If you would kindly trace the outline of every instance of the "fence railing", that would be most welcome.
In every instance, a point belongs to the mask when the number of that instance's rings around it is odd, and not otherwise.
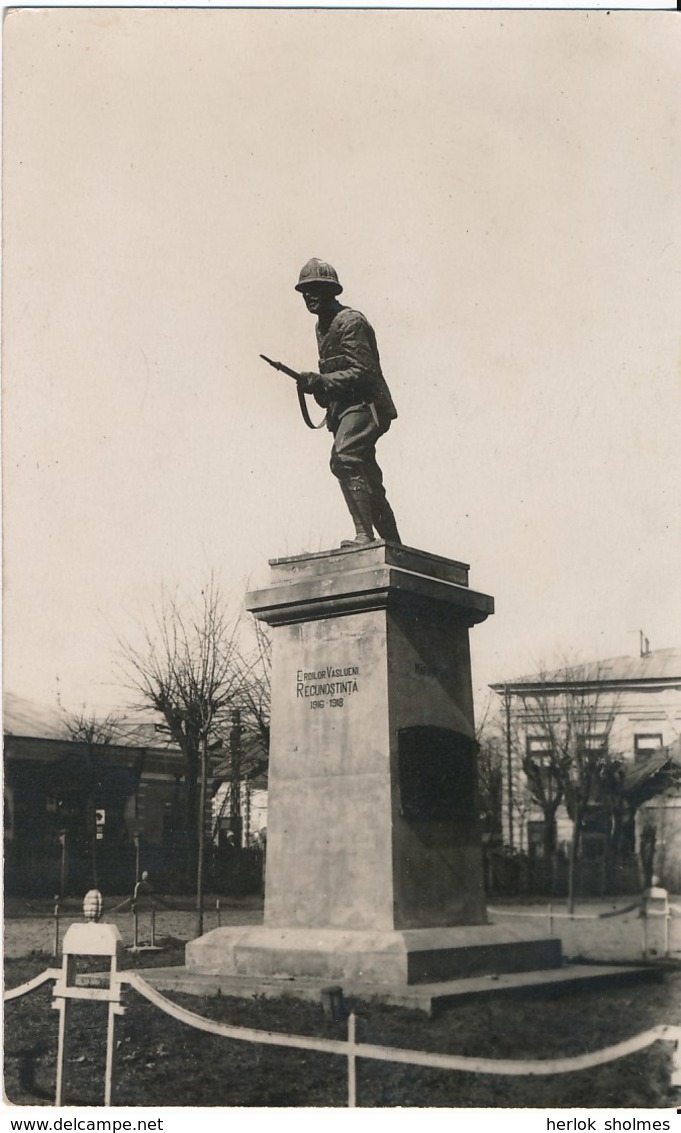
[[[131,950],[136,951],[153,951],[158,949],[160,937],[158,931],[159,919],[165,915],[173,916],[182,911],[174,908],[163,898],[156,896],[151,900],[141,905],[129,897],[113,906],[106,907],[102,912],[109,915],[116,914],[130,915],[131,935]],[[71,922],[64,910],[59,899],[55,899],[52,917],[52,928],[51,937],[52,943],[51,954],[55,957],[61,953],[61,934],[64,921]],[[205,919],[214,918],[214,927],[221,927],[224,904],[217,898],[213,909],[208,906],[205,911]]]
[[[642,954],[644,959],[648,957],[649,943],[649,920],[657,918],[664,918],[663,933],[664,933],[663,954],[667,958],[670,953],[670,930],[673,916],[681,916],[681,906],[670,903],[665,893],[665,898],[656,898],[652,901],[643,897],[622,908],[595,913],[560,912],[555,909],[552,903],[548,903],[544,911],[511,908],[487,907],[487,912],[495,916],[511,916],[523,918],[537,918],[546,919],[549,935],[553,934],[555,919],[575,921],[610,919],[638,910],[641,921],[642,943]]]
[[[638,1052],[658,1042],[672,1043],[670,1086],[681,1087],[681,1026],[665,1024],[658,1025],[614,1045],[582,1055],[560,1058],[529,1060],[492,1059],[412,1050],[359,1042],[356,1037],[356,1016],[350,1014],[346,1039],[330,1039],[241,1027],[215,1021],[179,1006],[134,972],[119,972],[113,963],[108,987],[99,989],[76,987],[70,982],[66,958],[62,969],[50,968],[26,983],[3,993],[6,1003],[29,993],[49,980],[55,981],[53,995],[60,1012],[60,1038],[57,1056],[57,1080],[55,1105],[63,1105],[64,1082],[66,1010],[69,998],[99,999],[109,1004],[104,1105],[112,1105],[115,1041],[115,1020],[122,1010],[120,1006],[122,986],[126,985],[168,1016],[195,1029],[233,1040],[342,1056],[347,1064],[347,1103],[350,1108],[357,1106],[356,1061],[362,1059],[396,1063],[477,1074],[529,1077],[572,1073],[608,1063]]]
[[[639,898],[624,907],[599,913],[574,913],[560,911],[551,901],[543,908],[532,910],[487,906],[487,912],[495,916],[507,916],[524,918],[545,919],[549,935],[553,934],[556,920],[578,921],[583,920],[602,920],[620,916],[638,910],[641,919],[642,953],[645,958],[648,953],[649,920],[664,915],[664,956],[669,955],[670,930],[673,917],[681,917],[681,906],[669,902],[665,910],[647,907],[644,898]],[[130,912],[132,927],[132,946],[134,950],[155,949],[157,945],[157,911],[153,902],[143,913],[130,897],[116,905],[105,910],[108,914],[125,911]],[[60,934],[62,922],[65,918],[59,900],[55,901],[53,915],[52,956],[60,954]],[[221,928],[222,918],[221,903],[219,897],[215,903],[215,926]],[[149,923],[145,926],[149,940],[140,946],[140,923],[143,919]],[[175,911],[163,902],[169,912]]]

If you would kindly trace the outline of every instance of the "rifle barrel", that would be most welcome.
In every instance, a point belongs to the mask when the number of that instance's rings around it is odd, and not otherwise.
[[[286,374],[295,380],[300,379],[300,374],[291,368],[281,362],[272,360],[267,356],[263,354],[259,356],[274,368]]]

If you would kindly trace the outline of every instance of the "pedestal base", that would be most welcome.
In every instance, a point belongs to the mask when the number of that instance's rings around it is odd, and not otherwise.
[[[644,981],[660,981],[663,977],[660,969],[653,966],[640,967],[621,965],[567,964],[562,967],[464,978],[430,983],[403,984],[366,983],[343,980],[342,990],[347,1002],[367,1004],[383,1004],[428,1012],[431,1016],[439,1011],[467,1001],[494,998],[551,998],[566,994],[616,987],[620,988]],[[320,1004],[327,989],[328,980],[280,977],[253,977],[223,974],[206,974],[189,967],[155,968],[139,971],[143,979],[159,991],[173,991],[201,997],[225,996],[251,1000],[255,997],[270,999],[295,999]],[[108,986],[108,975],[84,975],[81,980],[89,986]]]
[[[414,984],[502,973],[534,971],[560,967],[562,959],[560,939],[532,938],[527,931],[506,926],[478,925],[455,927],[379,932],[364,930],[281,928],[250,926],[215,929],[186,946],[186,968],[199,974],[218,974],[257,977],[313,978],[334,981],[349,981],[381,985]]]

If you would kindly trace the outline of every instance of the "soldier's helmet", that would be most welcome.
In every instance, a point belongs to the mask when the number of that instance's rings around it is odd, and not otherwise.
[[[323,284],[328,286],[336,296],[342,292],[343,288],[338,279],[337,273],[333,266],[318,258],[312,257],[301,269],[298,283],[295,285],[295,289],[300,292],[304,291],[306,287],[312,284]]]

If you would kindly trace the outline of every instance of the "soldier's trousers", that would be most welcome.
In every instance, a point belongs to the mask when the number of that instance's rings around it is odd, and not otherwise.
[[[376,459],[375,445],[378,439],[387,430],[378,425],[371,410],[367,407],[359,407],[348,412],[341,418],[335,432],[330,464],[331,470],[338,479],[359,535],[373,537],[372,528],[376,529],[380,537],[396,543],[401,543],[394,516],[386,497],[381,470]]]
[[[386,430],[379,428],[369,407],[359,407],[348,412],[341,418],[334,434],[334,441],[330,462],[330,468],[335,477],[341,481],[354,480],[364,480],[373,498],[378,505],[385,498],[382,473],[376,459],[375,445],[379,438]]]

